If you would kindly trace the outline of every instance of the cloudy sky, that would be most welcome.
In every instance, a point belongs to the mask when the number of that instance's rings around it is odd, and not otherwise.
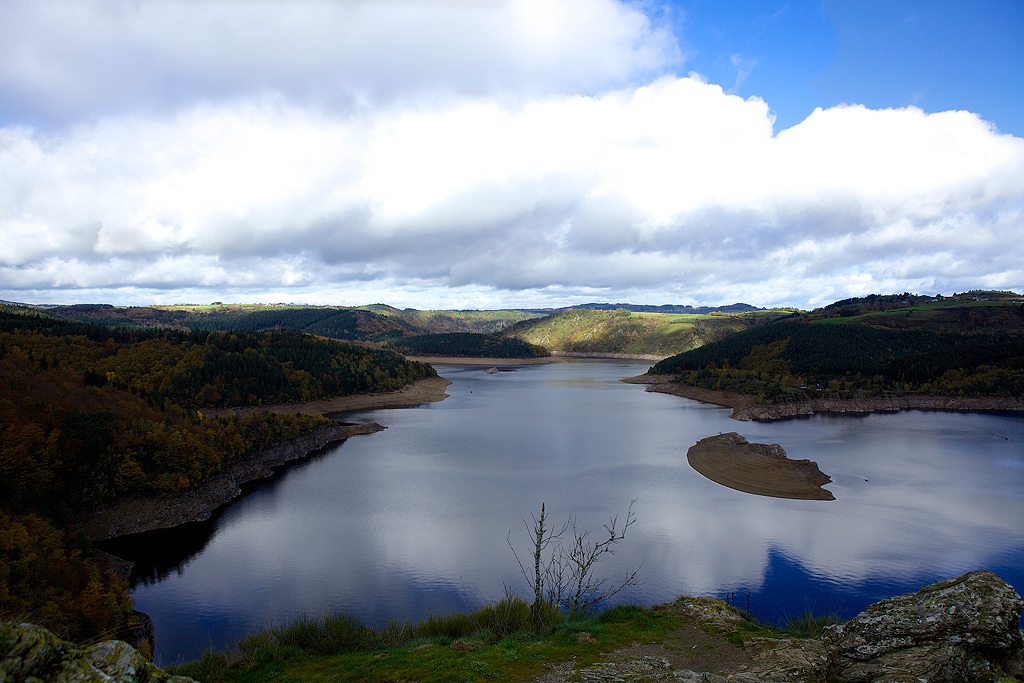
[[[813,306],[867,293],[950,293],[975,288],[1024,289],[1024,4],[1015,0],[799,0],[714,2],[698,0],[4,0],[0,5],[0,299],[34,303],[307,302],[351,305],[378,302],[426,309],[560,306],[589,301]]]

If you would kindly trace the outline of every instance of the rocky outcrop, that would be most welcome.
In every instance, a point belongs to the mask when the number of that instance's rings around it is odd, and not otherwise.
[[[660,681],[730,683],[1010,683],[1024,681],[1024,646],[1019,624],[1024,602],[1014,589],[991,572],[982,570],[924,587],[917,592],[879,601],[845,624],[826,628],[820,640],[777,636],[751,624],[739,611],[720,600],[686,597],[651,609],[655,612],[683,615],[687,630],[675,642],[636,644],[578,668],[570,661],[551,665],[540,681],[555,683],[570,681],[633,683]],[[187,683],[192,679],[169,676],[124,642],[108,641],[84,648],[61,640],[45,629],[27,624],[0,623],[0,681],[18,683],[136,682]],[[707,655],[714,654],[714,666],[693,668]]]
[[[136,650],[124,642],[112,640],[85,647],[61,640],[48,630],[32,624],[15,624],[3,622],[0,627],[0,681],[7,683],[195,683],[192,679],[168,674],[155,666]]]
[[[924,587],[918,592],[887,599],[873,605],[848,623],[826,628],[821,641],[828,658],[826,680],[856,683],[873,683],[885,681],[927,681],[931,683],[967,683],[997,681],[1001,676],[1024,676],[1024,646],[1020,629],[1020,618],[1024,603],[1014,589],[991,572],[982,570]]]
[[[710,670],[704,668],[693,670],[680,655],[693,640],[684,639],[670,648],[649,646],[645,651],[634,647],[578,669],[566,663],[540,679],[546,683],[569,681],[632,683],[655,681],[730,683],[1011,683],[1024,681],[1024,649],[1019,623],[1024,602],[1012,587],[991,572],[982,570],[924,587],[918,592],[882,600],[843,625],[827,627],[821,639],[788,638],[769,635],[749,635],[753,629],[740,612],[719,600],[687,597],[652,609],[684,615],[704,633],[742,638],[742,658],[733,657]],[[723,643],[706,642],[704,647],[721,648]]]
[[[153,498],[138,497],[123,499],[114,505],[100,510],[84,520],[79,528],[96,542],[130,534],[175,527],[186,523],[205,521],[220,507],[241,495],[241,485],[272,476],[275,468],[306,457],[330,445],[344,440],[352,435],[370,433],[384,429],[380,424],[369,423],[351,426],[332,424],[319,427],[310,433],[262,451],[244,460],[231,462],[220,472],[196,486],[178,494]]]

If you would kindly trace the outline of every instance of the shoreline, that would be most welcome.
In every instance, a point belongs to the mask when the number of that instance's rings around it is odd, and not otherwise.
[[[449,397],[445,390],[452,382],[438,375],[418,380],[396,391],[365,394],[345,395],[311,401],[259,406],[244,406],[210,411],[211,415],[233,415],[242,417],[265,411],[280,414],[326,415],[345,412],[390,408],[409,407],[426,403],[441,401]]]
[[[193,488],[174,494],[153,497],[133,496],[89,514],[80,525],[81,530],[93,540],[98,542],[135,534],[178,527],[186,524],[206,521],[219,509],[243,495],[242,486],[275,475],[274,470],[301,461],[353,436],[371,434],[386,429],[376,422],[352,425],[332,424],[317,427],[311,432],[253,454],[245,459],[228,463],[222,471],[200,482]],[[407,407],[445,400],[449,395],[444,391],[452,382],[439,376],[422,379],[393,392],[341,396],[308,402],[231,408],[210,412],[211,414],[244,416],[265,411],[284,414],[331,415],[353,411]]]
[[[817,414],[863,414],[897,412],[904,410],[928,410],[954,412],[995,412],[1024,413],[1024,398],[1006,397],[959,397],[920,395],[893,397],[873,397],[850,399],[820,397],[792,403],[758,404],[755,397],[738,393],[694,387],[675,382],[668,376],[652,376],[643,375],[620,380],[627,383],[648,384],[646,391],[664,393],[733,409],[730,418],[740,421],[772,421],[811,416]]]
[[[476,366],[474,365],[503,366],[534,365],[570,362],[577,359],[598,359],[613,360],[618,359],[651,361],[656,362],[662,360],[666,356],[659,356],[608,352],[604,353],[594,352],[552,351],[550,356],[542,357],[513,358],[469,357],[441,356],[405,356],[407,360],[431,364]]]
[[[246,458],[227,463],[221,471],[186,490],[154,497],[132,496],[88,514],[77,527],[96,543],[134,534],[178,527],[190,523],[206,521],[220,508],[243,495],[243,485],[274,476],[274,469],[299,462],[355,435],[375,433],[386,428],[374,422],[350,426],[335,424],[320,426],[309,433],[257,452]]]
[[[552,356],[545,357],[513,358],[464,357],[429,356],[406,356],[407,360],[433,365],[437,365],[497,366],[531,365],[549,364],[547,363],[563,362]]]

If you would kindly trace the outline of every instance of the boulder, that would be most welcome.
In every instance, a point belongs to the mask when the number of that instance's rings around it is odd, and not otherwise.
[[[37,625],[0,622],[0,681],[15,683],[195,683],[191,678],[169,675],[158,668],[139,652],[124,642],[111,640],[85,647],[62,640],[46,629]]]
[[[825,680],[855,683],[878,683],[894,681],[926,681],[930,683],[954,683],[993,682],[1009,676],[1019,677],[1024,671],[1024,646],[1019,624],[1024,602],[1012,587],[989,570],[972,571],[960,577],[926,586],[917,592],[886,599],[872,605],[849,622],[826,628],[821,640],[827,659]]]

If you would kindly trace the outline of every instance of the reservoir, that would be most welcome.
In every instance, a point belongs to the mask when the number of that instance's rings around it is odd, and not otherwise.
[[[149,534],[118,550],[136,561],[135,606],[155,619],[157,663],[196,658],[205,647],[223,647],[246,633],[297,615],[344,611],[375,627],[392,618],[414,622],[430,614],[474,609],[503,596],[506,586],[531,599],[509,542],[524,556],[529,553],[528,524],[544,502],[552,524],[575,515],[578,528],[600,532],[613,514],[622,522],[631,500],[636,518],[614,556],[606,555],[596,573],[613,581],[639,566],[642,583],[618,595],[614,600],[648,605],[669,601],[682,594],[727,597],[769,622],[808,609],[850,617],[874,601],[978,568],[991,569],[1024,593],[1024,417],[915,411],[859,416],[823,416],[770,423],[734,422],[728,409],[663,394],[617,381],[647,371],[647,361],[580,360],[484,372],[486,366],[436,365],[439,374],[453,381],[445,401],[412,408],[351,413],[346,422],[378,421],[386,431],[352,438],[292,467],[223,510],[210,523],[184,532]],[[830,477],[835,501],[792,500],[751,495],[715,484],[687,466],[686,449],[702,438],[735,430],[752,442],[781,444],[790,459],[811,459]]]

